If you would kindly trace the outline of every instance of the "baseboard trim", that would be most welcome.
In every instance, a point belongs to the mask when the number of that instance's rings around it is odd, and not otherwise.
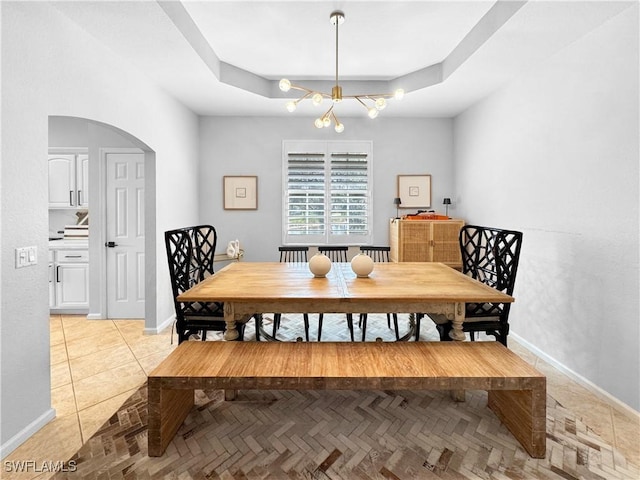
[[[0,458],[3,459],[6,457],[27,440],[52,420],[56,417],[56,409],[50,408],[23,429],[6,442],[0,446]]]
[[[87,315],[87,319],[90,320],[102,320],[106,319],[106,317],[100,313],[91,313]]]
[[[515,333],[510,332],[510,336],[514,337],[518,343],[535,355],[551,365],[594,394],[613,406],[615,409],[627,414],[640,417],[640,413],[633,408],[584,377],[570,369],[549,355]]]
[[[167,328],[173,325],[176,316],[172,315],[158,326],[154,328],[149,328],[145,327],[144,332],[145,335],[154,335],[158,334]]]

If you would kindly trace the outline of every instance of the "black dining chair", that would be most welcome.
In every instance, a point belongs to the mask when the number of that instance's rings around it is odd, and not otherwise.
[[[305,246],[281,246],[278,248],[280,257],[279,262],[300,263],[304,263],[308,262],[308,253],[309,247]]]
[[[462,228],[459,235],[459,242],[462,259],[462,272],[493,288],[509,295],[513,293],[522,243],[522,232],[481,226],[467,225]],[[471,341],[475,340],[475,333],[483,332],[494,337],[506,347],[509,330],[508,320],[511,303],[467,303],[462,331],[469,332]],[[441,340],[450,340],[449,333],[452,328],[452,323],[442,315],[428,315],[436,324]],[[416,340],[419,340],[420,321],[424,314],[416,314]]]
[[[360,252],[369,256],[375,262],[390,262],[390,246],[360,246]],[[391,328],[391,318],[393,318],[396,340],[399,340],[398,321],[398,317],[397,313],[387,313],[387,318],[388,328]],[[359,325],[362,330],[362,341],[365,341],[367,321],[367,314],[360,314]]]
[[[309,247],[305,246],[279,246],[280,262],[283,263],[306,263],[308,260],[308,253]],[[274,313],[272,338],[276,339],[277,330],[280,326],[282,314],[280,313]],[[308,313],[303,313],[305,335],[306,341],[309,341],[309,318]]]
[[[347,262],[348,246],[319,246],[318,249],[319,252],[324,254],[329,257],[332,262]]]
[[[224,331],[226,327],[224,319],[224,305],[220,302],[179,302],[177,297],[207,277],[214,274],[214,257],[217,240],[217,234],[215,228],[210,225],[201,225],[165,231],[165,243],[176,317],[176,328],[179,343],[189,339],[193,335],[200,335],[201,339],[206,341],[207,331]],[[256,340],[260,340],[259,331],[262,318],[261,314],[255,314],[238,320],[237,327],[241,341],[244,337],[245,324],[253,317],[256,322]]]
[[[319,252],[326,255],[333,262],[344,263],[348,262],[347,258],[348,250],[348,246],[319,246],[318,249]],[[347,320],[351,341],[354,341],[353,314],[347,314]],[[318,334],[318,341],[320,341],[321,337],[323,321],[323,314],[319,313]]]

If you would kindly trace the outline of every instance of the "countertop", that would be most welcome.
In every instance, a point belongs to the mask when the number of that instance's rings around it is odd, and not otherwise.
[[[88,239],[61,239],[59,240],[49,240],[49,248],[53,250],[60,249],[88,249]]]

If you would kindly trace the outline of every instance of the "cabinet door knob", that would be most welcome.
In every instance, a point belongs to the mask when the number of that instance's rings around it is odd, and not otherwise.
[[[112,248],[116,247],[118,245],[115,242],[111,241],[105,243],[105,247]]]

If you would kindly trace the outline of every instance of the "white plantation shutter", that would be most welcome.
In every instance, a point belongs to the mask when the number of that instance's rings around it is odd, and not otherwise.
[[[323,153],[292,153],[288,153],[287,166],[287,195],[286,230],[291,236],[325,235],[326,230],[325,209],[325,166]]]
[[[336,244],[354,245],[370,243],[372,235],[372,207],[371,203],[372,167],[371,142],[329,142],[311,141],[303,142],[285,141],[283,145],[283,172],[284,198],[283,221],[283,244],[306,244],[313,245]]]
[[[368,204],[369,194],[369,178],[368,157],[367,153],[332,153],[330,163],[331,172],[330,197],[330,214],[329,223],[332,235],[352,236],[357,235],[368,235],[370,227],[368,220],[369,214]]]

